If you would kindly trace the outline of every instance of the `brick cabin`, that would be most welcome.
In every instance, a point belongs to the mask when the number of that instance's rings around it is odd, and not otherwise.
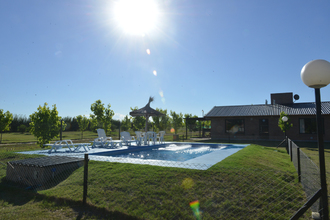
[[[285,135],[278,126],[278,122],[281,111],[287,113],[293,125],[286,133],[289,138],[295,141],[317,141],[316,117],[315,102],[303,103],[293,103],[293,93],[277,93],[275,94],[271,94],[271,104],[253,105],[223,106],[215,106],[205,115],[205,119],[211,120],[211,139],[228,140],[283,140]],[[322,102],[322,112],[324,136],[324,141],[330,141],[330,102]]]

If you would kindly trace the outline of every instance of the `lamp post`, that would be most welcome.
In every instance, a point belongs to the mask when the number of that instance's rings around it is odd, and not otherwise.
[[[330,82],[330,63],[325,60],[317,59],[319,60],[314,60],[309,62],[302,68],[301,73],[301,78],[304,83],[310,88],[314,88],[315,92],[316,112],[317,126],[318,144],[319,156],[320,176],[322,195],[321,194],[322,208],[322,219],[329,220],[328,199],[327,191],[326,174],[325,161],[324,152],[323,129],[321,115],[321,107],[320,88],[327,86]]]

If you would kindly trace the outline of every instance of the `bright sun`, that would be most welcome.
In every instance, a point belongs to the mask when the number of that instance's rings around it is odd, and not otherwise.
[[[115,6],[115,17],[120,27],[124,29],[128,33],[132,34],[143,35],[153,30],[155,27],[158,19],[159,13],[157,6],[153,0],[119,0]]]

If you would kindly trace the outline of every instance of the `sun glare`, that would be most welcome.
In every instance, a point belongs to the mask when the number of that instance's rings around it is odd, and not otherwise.
[[[156,3],[152,0],[120,0],[115,6],[115,17],[120,27],[126,32],[131,34],[144,35],[152,31],[156,25],[159,13]]]

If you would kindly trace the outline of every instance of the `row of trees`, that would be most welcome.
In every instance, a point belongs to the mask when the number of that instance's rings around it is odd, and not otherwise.
[[[2,140],[2,133],[5,131],[18,131],[22,132],[29,131],[37,137],[38,143],[42,146],[58,136],[61,128],[68,131],[81,131],[81,135],[83,139],[83,132],[87,130],[95,131],[98,128],[103,128],[107,134],[115,129],[121,128],[121,130],[144,130],[146,121],[145,117],[140,116],[136,117],[131,117],[127,115],[125,117],[122,121],[112,119],[114,113],[109,103],[106,107],[99,99],[91,105],[92,114],[88,117],[80,115],[74,118],[68,117],[61,118],[58,114],[57,108],[54,104],[51,110],[47,103],[37,108],[37,111],[30,115],[29,118],[15,115],[14,117],[9,111],[5,112],[0,109],[0,129],[1,135],[0,144]],[[165,115],[160,117],[156,116],[152,117],[152,121],[149,125],[149,128],[157,131],[162,130],[167,130],[172,129],[175,134],[176,134],[180,127],[187,126],[190,131],[198,131],[200,124],[195,121],[189,121],[185,122],[184,118],[197,118],[196,115],[177,113],[171,110],[169,115],[166,110],[156,108]],[[137,107],[131,108],[132,111],[138,109]]]

